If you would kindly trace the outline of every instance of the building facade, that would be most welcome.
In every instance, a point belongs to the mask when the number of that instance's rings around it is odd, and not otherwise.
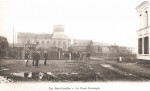
[[[64,26],[62,25],[54,25],[53,29],[53,33],[51,34],[41,34],[27,33],[19,32],[17,38],[18,43],[21,44],[23,45],[21,46],[28,47],[33,46],[37,48],[38,49],[50,49],[54,47],[61,49],[63,51],[68,51],[68,47],[70,46],[70,38],[65,34],[64,30]]]
[[[136,9],[138,13],[139,19],[139,29],[137,30],[138,46],[137,58],[139,59],[150,60],[150,48],[149,50],[150,46],[149,44],[150,42],[149,38],[150,34],[150,21],[149,16],[150,18],[150,13],[149,8],[150,10],[149,5],[149,1],[145,1],[141,3]]]
[[[84,52],[89,52],[98,53],[102,53],[108,50],[110,45],[105,45],[104,43],[100,43],[92,40],[85,40],[77,39],[73,39],[73,44],[71,46],[72,51],[77,52],[75,51]]]
[[[68,51],[69,46],[71,45],[71,41],[69,37],[69,36],[66,35],[64,31],[64,26],[62,25],[54,25],[54,27],[52,36],[51,40],[52,38],[52,45],[63,50],[64,51]]]

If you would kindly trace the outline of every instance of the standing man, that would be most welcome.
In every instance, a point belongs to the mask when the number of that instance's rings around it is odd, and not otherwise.
[[[36,62],[35,66],[38,67],[40,58],[40,52],[38,50],[35,54],[35,58]]]
[[[73,53],[74,64],[76,61],[76,53],[77,52]]]
[[[36,54],[35,50],[33,50],[32,55],[32,60],[33,58],[32,65],[33,66],[35,66],[35,54]]]
[[[76,62],[78,63],[80,59],[80,53],[78,51],[76,54]]]
[[[71,62],[72,55],[71,51],[70,53],[69,51],[69,59]]]
[[[90,53],[88,52],[86,53],[87,61],[90,61]]]
[[[82,59],[85,63],[86,59],[86,53],[84,51],[82,54]]]
[[[63,51],[62,56],[63,54],[63,59],[65,59],[65,55]]]
[[[44,60],[44,64],[46,67],[48,56],[48,54],[46,50],[44,53],[44,58],[45,62]]]
[[[25,56],[26,62],[25,60],[26,66],[28,66],[29,54],[28,50],[25,54]]]

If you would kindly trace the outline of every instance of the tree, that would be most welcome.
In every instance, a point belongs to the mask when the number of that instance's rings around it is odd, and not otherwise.
[[[93,53],[94,52],[93,49],[94,49],[93,46],[93,41],[91,40],[86,47],[87,52]]]
[[[8,47],[8,43],[7,38],[3,37],[0,36],[0,57],[2,57],[2,58],[6,56],[6,52],[9,46]]]

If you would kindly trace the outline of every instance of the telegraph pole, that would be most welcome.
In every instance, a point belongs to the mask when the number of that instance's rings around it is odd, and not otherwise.
[[[14,47],[14,25],[13,27],[13,49]]]

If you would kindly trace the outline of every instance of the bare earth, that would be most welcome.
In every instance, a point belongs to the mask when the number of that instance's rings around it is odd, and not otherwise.
[[[115,61],[109,60],[91,58],[91,60],[87,62],[83,61],[81,61],[78,63],[74,63],[73,61],[63,60],[48,60],[46,66],[44,66],[44,61],[42,60],[40,60],[39,66],[38,68],[31,65],[32,61],[33,60],[29,60],[29,62],[28,66],[25,66],[25,60],[12,60],[0,59],[0,82],[4,82],[6,81],[2,79],[8,79],[10,80],[5,82],[7,82],[34,81],[52,81],[57,82],[62,81],[62,82],[66,81],[68,82],[72,81],[91,82],[101,82],[120,81],[137,81],[141,82],[150,81],[150,64],[146,63],[126,62],[119,62],[119,63]]]

